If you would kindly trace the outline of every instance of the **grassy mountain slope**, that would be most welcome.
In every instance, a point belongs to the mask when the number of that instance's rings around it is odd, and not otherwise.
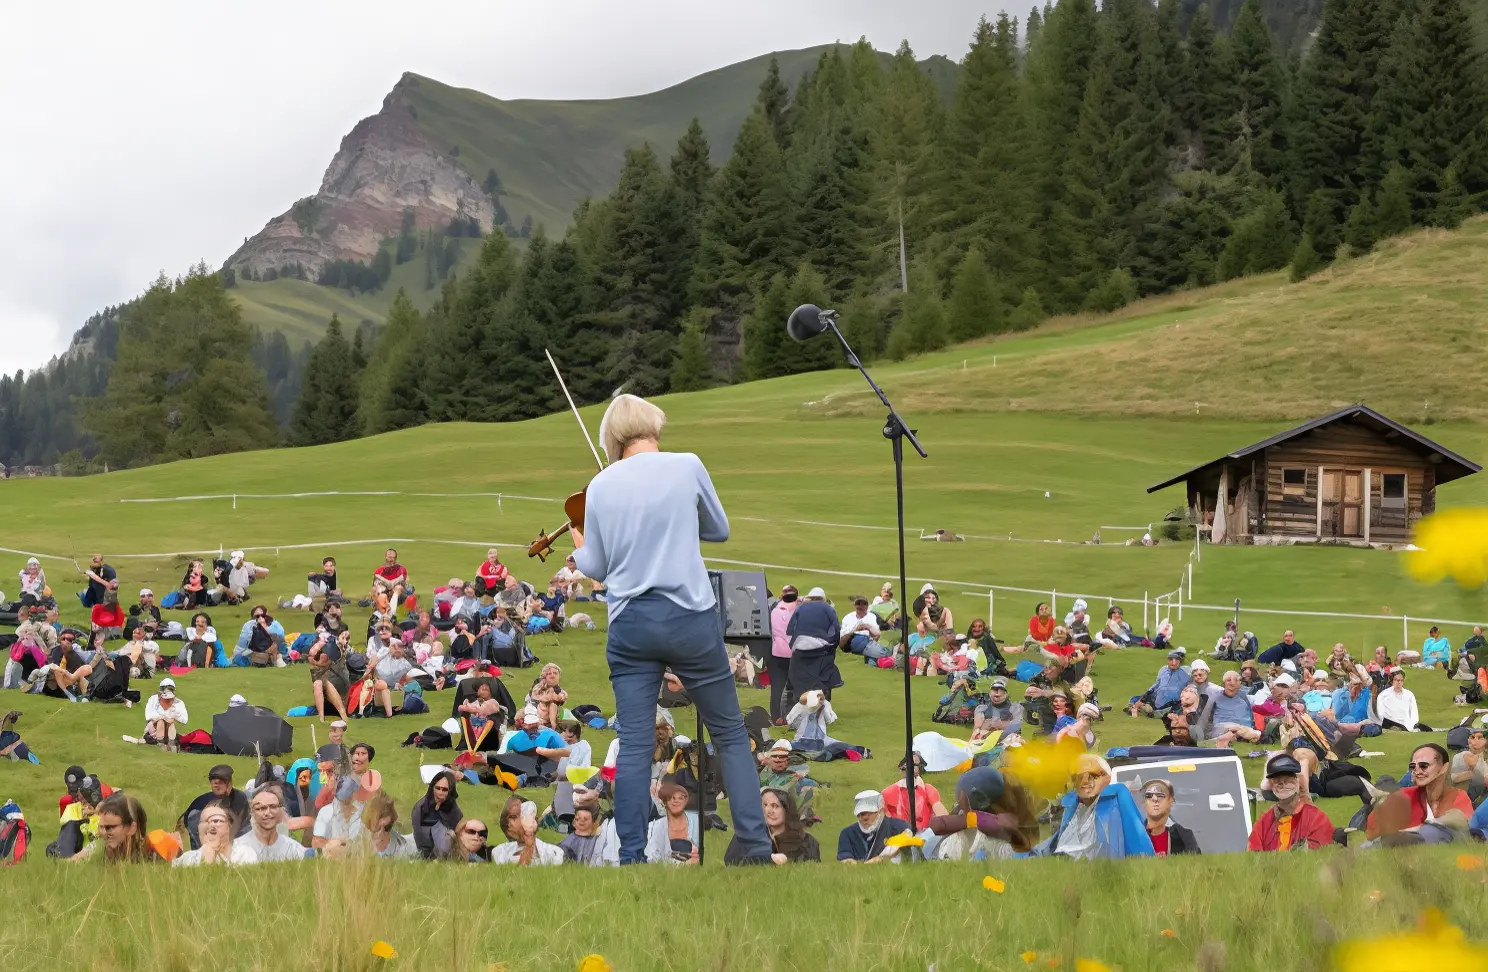
[[[262,330],[283,332],[293,348],[305,341],[318,342],[333,312],[339,315],[343,323],[353,328],[365,320],[380,325],[399,288],[404,288],[417,309],[426,310],[439,297],[439,287],[425,289],[426,271],[421,255],[410,262],[395,266],[387,283],[377,291],[354,294],[344,289],[321,286],[309,281],[287,278],[264,282],[242,280],[240,276],[230,295],[239,306],[246,321]],[[479,240],[458,239],[461,257],[456,270],[478,250]]]

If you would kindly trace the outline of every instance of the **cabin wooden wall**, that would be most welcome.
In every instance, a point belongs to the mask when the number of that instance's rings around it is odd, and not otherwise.
[[[1339,422],[1272,447],[1264,455],[1267,534],[1317,536],[1319,468],[1355,471],[1370,470],[1370,540],[1384,542],[1406,542],[1410,537],[1414,524],[1434,502],[1434,472],[1418,453],[1366,427]],[[1406,507],[1404,520],[1385,511],[1383,504],[1383,474],[1400,473],[1406,474]],[[1305,469],[1306,483],[1302,497],[1287,497],[1284,491],[1284,469]]]

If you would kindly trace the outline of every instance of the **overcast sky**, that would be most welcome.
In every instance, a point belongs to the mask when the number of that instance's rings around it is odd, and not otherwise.
[[[921,58],[936,52],[960,60],[981,14],[994,17],[1001,6],[979,0],[758,0],[733,3],[691,0],[532,0],[525,2],[268,2],[247,3],[54,1],[7,4],[0,33],[0,228],[7,243],[0,265],[0,370],[31,369],[64,349],[71,335],[92,312],[136,295],[162,270],[174,276],[201,258],[213,267],[295,199],[314,192],[343,135],[360,119],[379,110],[382,98],[405,70],[504,98],[591,98],[642,94],[762,53],[867,37],[877,48],[892,50],[906,37]]]

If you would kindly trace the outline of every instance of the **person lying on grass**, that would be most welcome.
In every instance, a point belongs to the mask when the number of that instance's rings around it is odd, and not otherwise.
[[[162,744],[168,752],[179,752],[178,738],[178,727],[187,725],[189,720],[187,708],[184,702],[176,696],[176,686],[174,679],[166,677],[159,682],[156,693],[146,700],[143,742],[148,745]]]
[[[250,830],[235,840],[234,846],[243,848],[252,854],[255,863],[269,863],[304,860],[307,853],[305,847],[279,832],[279,825],[284,819],[285,809],[278,788],[266,787],[255,792],[250,804]]]
[[[452,832],[453,838],[447,851],[443,856],[444,860],[453,863],[473,864],[490,862],[491,851],[487,844],[488,829],[484,822],[478,819],[461,819]]]
[[[963,774],[956,783],[954,813],[936,816],[930,822],[929,830],[942,839],[934,850],[936,860],[1003,859],[1030,852],[1038,841],[1039,831],[1034,798],[1009,775],[990,767],[976,767]]]
[[[1284,851],[1304,848],[1314,850],[1328,845],[1334,838],[1334,827],[1326,814],[1312,803],[1302,788],[1303,767],[1290,755],[1283,754],[1271,757],[1264,772],[1270,791],[1276,798],[1277,803],[1259,816],[1251,832],[1248,845],[1251,851]]]
[[[171,863],[176,867],[221,864],[237,865],[256,863],[256,859],[251,851],[235,843],[234,834],[236,826],[227,808],[213,803],[201,812],[198,824],[200,848],[183,852]]]
[[[556,845],[537,839],[537,809],[534,803],[512,796],[504,806],[499,819],[499,826],[507,841],[492,848],[490,858],[492,864],[514,864],[520,866],[550,866],[564,863],[565,853]]]
[[[874,790],[864,790],[856,794],[854,804],[856,822],[843,829],[839,835],[837,859],[840,863],[877,863],[887,860],[897,862],[899,849],[889,845],[887,840],[910,830],[907,822],[885,814],[882,794]]]

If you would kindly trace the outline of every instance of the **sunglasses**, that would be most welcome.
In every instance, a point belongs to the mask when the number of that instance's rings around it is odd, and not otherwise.
[[[488,829],[483,829],[467,828],[465,832],[468,834],[478,836],[484,839],[488,834]]]
[[[1407,764],[1408,769],[1415,771],[1416,770],[1427,771],[1433,769],[1437,764],[1430,762],[1412,762]]]
[[[1167,793],[1163,791],[1150,791],[1142,794],[1145,799],[1150,800],[1158,800],[1167,798]]]

